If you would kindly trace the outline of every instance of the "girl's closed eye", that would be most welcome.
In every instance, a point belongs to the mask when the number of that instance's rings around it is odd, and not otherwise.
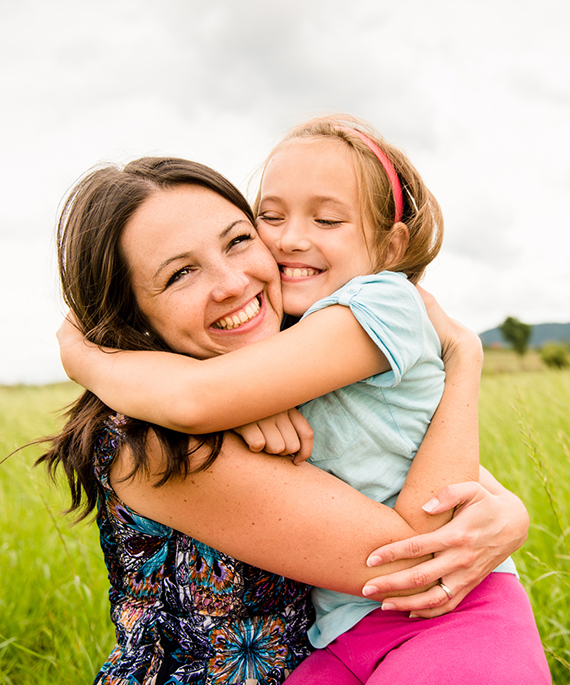
[[[316,223],[324,227],[334,227],[339,226],[345,222],[343,220],[331,219],[315,219]]]
[[[276,215],[264,213],[257,215],[257,221],[262,221],[266,223],[275,224],[280,221],[283,220],[282,217]]]

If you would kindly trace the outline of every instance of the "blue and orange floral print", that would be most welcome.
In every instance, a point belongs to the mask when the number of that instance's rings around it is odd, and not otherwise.
[[[96,685],[279,685],[310,651],[306,631],[314,618],[308,587],[242,563],[172,529],[137,514],[119,500],[109,482],[109,471],[113,460],[124,439],[122,427],[128,419],[117,415],[110,418],[96,448],[95,472],[100,488],[98,523],[110,584],[111,617],[115,627],[117,643],[95,680]]]

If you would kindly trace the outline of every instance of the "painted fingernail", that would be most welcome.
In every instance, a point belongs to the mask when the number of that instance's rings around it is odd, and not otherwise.
[[[363,596],[369,596],[378,592],[378,588],[372,585],[368,585],[363,588],[362,592]]]
[[[381,564],[382,561],[381,557],[376,555],[371,555],[367,560],[367,566],[370,567],[376,566],[380,564]]]
[[[381,608],[382,610],[386,611],[390,610],[391,611],[396,610],[396,606],[394,604],[383,602]]]
[[[428,513],[431,513],[440,503],[438,499],[434,497],[432,499],[422,506],[422,509]]]

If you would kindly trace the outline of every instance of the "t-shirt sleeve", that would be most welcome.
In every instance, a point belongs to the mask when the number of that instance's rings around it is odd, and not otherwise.
[[[425,324],[427,316],[419,295],[403,274],[388,272],[382,272],[372,276],[355,278],[329,297],[322,299],[310,308],[305,316],[325,307],[337,304],[348,306],[357,320],[386,357],[391,367],[391,371],[384,375],[384,385],[389,386],[397,385],[405,373],[418,362],[425,352]]]

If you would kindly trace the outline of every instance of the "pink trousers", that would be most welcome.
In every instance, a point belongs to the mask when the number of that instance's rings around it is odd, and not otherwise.
[[[325,648],[315,651],[286,679],[286,685],[452,685],[546,685],[552,683],[549,670],[529,602],[523,587],[511,573],[493,573],[468,595],[455,610],[443,616],[430,619],[411,619],[403,612],[375,610]]]

